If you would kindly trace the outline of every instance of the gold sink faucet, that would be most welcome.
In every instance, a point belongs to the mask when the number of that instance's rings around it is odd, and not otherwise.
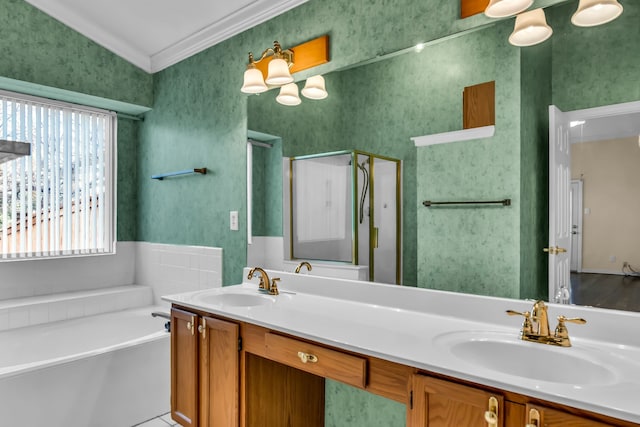
[[[311,271],[312,269],[312,267],[310,263],[306,261],[302,261],[304,262],[299,263],[295,270],[295,273],[300,273],[302,267],[305,266],[307,269],[307,271]]]
[[[279,293],[277,286],[277,282],[281,280],[280,278],[276,278],[270,279],[268,275],[265,270],[259,267],[253,267],[249,272],[247,278],[252,279],[255,275],[257,271],[260,275],[259,289],[267,292],[271,295],[278,295]]]
[[[532,311],[519,312],[512,310],[505,311],[509,315],[522,315],[524,319],[520,333],[520,337],[522,340],[553,345],[567,347],[571,347],[568,331],[564,322],[569,322],[579,324],[585,324],[587,320],[580,318],[567,318],[564,316],[558,316],[558,324],[553,334],[550,333],[547,310],[548,308],[543,300],[537,300],[533,306]]]

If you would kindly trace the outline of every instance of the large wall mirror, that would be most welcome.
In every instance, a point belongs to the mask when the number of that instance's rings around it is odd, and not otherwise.
[[[640,3],[620,0],[626,10],[617,20],[599,27],[579,28],[569,23],[578,1],[571,1],[545,9],[554,35],[541,45],[518,49],[506,41],[513,29],[513,20],[500,21],[469,33],[428,43],[423,49],[408,49],[400,54],[324,75],[329,97],[320,101],[305,100],[297,107],[284,107],[275,102],[275,90],[248,99],[248,129],[281,137],[283,156],[290,157],[341,150],[360,150],[402,159],[402,284],[412,286],[514,298],[548,298],[548,255],[542,251],[548,244],[548,105],[557,105],[564,112],[640,100],[640,56]],[[462,88],[491,80],[496,81],[496,132],[492,138],[416,148],[409,138],[462,129]],[[496,200],[511,197],[511,207],[426,209],[420,204],[424,200]],[[628,297],[636,302],[617,306],[575,291],[575,303],[640,311],[640,297]],[[611,270],[622,278],[622,261],[639,268],[639,260],[626,260],[623,255],[609,254],[621,263]],[[628,278],[626,283],[639,283],[640,279]],[[606,299],[615,300],[615,290]]]

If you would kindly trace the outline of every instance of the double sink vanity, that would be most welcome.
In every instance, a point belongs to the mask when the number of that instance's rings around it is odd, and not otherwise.
[[[163,297],[172,304],[172,418],[184,426],[324,426],[324,378],[330,378],[407,405],[407,427],[438,426],[640,426],[640,314],[454,293],[256,269],[245,269],[245,281],[239,285]]]

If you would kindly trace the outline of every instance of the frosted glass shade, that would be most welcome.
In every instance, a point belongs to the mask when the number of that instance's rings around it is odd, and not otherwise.
[[[263,79],[262,72],[255,68],[248,68],[244,74],[244,82],[240,92],[252,94],[261,93],[267,91],[268,89]]]
[[[268,65],[268,74],[265,80],[266,84],[276,86],[281,86],[293,82],[294,80],[290,73],[288,63],[283,59],[279,58],[275,58],[270,61]]]
[[[575,26],[588,27],[595,26],[607,23],[617,18],[623,11],[623,7],[619,4],[617,0],[580,0],[577,10],[572,16],[571,21]]]
[[[291,106],[299,105],[302,102],[298,94],[298,86],[294,83],[290,83],[281,87],[279,95],[276,97],[276,101],[282,105]]]
[[[533,0],[490,0],[489,4],[485,10],[485,15],[492,18],[499,18],[513,16],[529,8],[533,4]]]
[[[546,40],[552,35],[553,31],[546,21],[544,10],[540,8],[517,15],[513,32],[509,38],[509,42],[515,46],[530,46],[538,44]]]
[[[328,94],[325,88],[325,82],[324,78],[320,75],[316,75],[309,78],[307,80],[304,87],[301,92],[304,97],[311,99],[318,100],[326,98]]]

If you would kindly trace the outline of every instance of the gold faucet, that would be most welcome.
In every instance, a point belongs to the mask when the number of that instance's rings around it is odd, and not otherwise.
[[[564,316],[558,316],[558,324],[553,334],[550,333],[547,310],[547,307],[543,300],[537,300],[533,306],[532,311],[519,312],[512,310],[505,311],[509,315],[522,315],[524,319],[520,333],[520,337],[522,340],[559,346],[570,347],[571,344],[565,322],[569,322],[579,324],[585,324],[587,320],[580,318],[567,318]]]
[[[260,275],[259,289],[267,292],[271,295],[280,295],[277,287],[277,281],[282,280],[279,278],[274,278],[270,280],[268,275],[265,270],[259,267],[253,267],[249,272],[247,278],[250,279],[254,278],[257,271]]]
[[[300,273],[302,267],[305,266],[307,269],[307,271],[311,271],[312,269],[312,267],[310,263],[306,261],[302,261],[304,262],[299,263],[295,270],[295,273]]]

